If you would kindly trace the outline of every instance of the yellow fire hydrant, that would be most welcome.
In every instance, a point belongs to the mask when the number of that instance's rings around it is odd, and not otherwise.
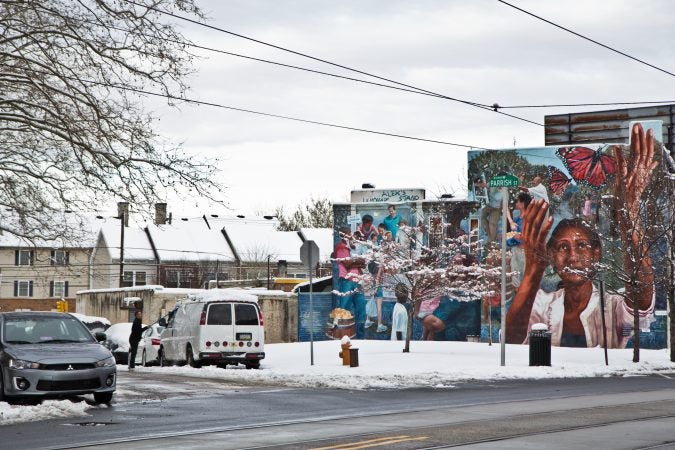
[[[341,340],[341,347],[342,351],[338,353],[340,358],[341,357],[343,362],[343,366],[344,365],[350,366],[350,352],[349,350],[351,346],[350,338],[348,336],[344,336]]]

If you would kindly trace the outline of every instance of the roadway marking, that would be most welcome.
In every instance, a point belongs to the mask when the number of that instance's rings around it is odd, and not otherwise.
[[[429,437],[423,436],[417,437],[413,437],[405,435],[400,436],[394,436],[361,441],[348,444],[341,444],[325,447],[315,448],[310,450],[354,450],[404,442],[425,440],[430,438]]]

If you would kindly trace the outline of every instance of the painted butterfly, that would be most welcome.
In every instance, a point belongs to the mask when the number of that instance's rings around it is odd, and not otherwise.
[[[584,183],[592,187],[597,188],[605,186],[610,178],[616,173],[616,165],[614,157],[606,154],[602,154],[602,149],[595,150],[585,147],[578,147],[562,147],[558,149],[556,153],[563,161],[573,179],[579,183]]]
[[[553,166],[548,166],[548,170],[551,178],[550,184],[550,188],[555,195],[561,196],[565,191],[569,184],[572,179],[559,169]]]

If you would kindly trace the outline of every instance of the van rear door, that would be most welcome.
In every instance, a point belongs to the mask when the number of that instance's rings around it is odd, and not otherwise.
[[[207,303],[206,320],[201,328],[200,345],[201,351],[226,351],[231,348],[234,336],[234,329],[232,317],[232,304],[224,302]],[[206,344],[211,343],[211,345]]]
[[[234,303],[235,327],[234,336],[238,346],[243,347],[247,351],[256,350],[260,350],[264,343],[264,330],[259,321],[260,314],[257,305],[253,303]]]

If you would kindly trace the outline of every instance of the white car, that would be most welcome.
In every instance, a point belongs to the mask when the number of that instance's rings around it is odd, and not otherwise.
[[[157,322],[148,327],[148,329],[143,332],[141,339],[139,343],[135,360],[135,364],[145,366],[159,363],[158,351],[160,346],[160,335],[164,327],[159,325]]]

